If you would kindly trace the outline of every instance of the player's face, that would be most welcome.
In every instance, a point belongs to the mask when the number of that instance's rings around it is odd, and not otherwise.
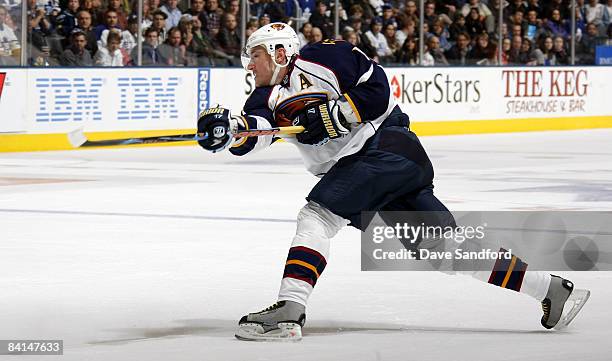
[[[270,55],[263,49],[258,47],[251,51],[250,63],[248,65],[247,70],[251,71],[255,78],[255,82],[256,86],[265,86],[270,85],[274,69],[274,64]]]

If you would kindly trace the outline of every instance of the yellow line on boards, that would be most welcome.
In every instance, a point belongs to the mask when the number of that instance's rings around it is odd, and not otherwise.
[[[495,133],[520,132],[540,131],[563,130],[591,129],[600,128],[612,128],[612,115],[608,116],[567,117],[549,118],[535,118],[488,120],[452,121],[417,122],[411,123],[411,130],[421,136],[449,135],[470,134]]]
[[[428,136],[519,132],[612,128],[612,115],[607,116],[593,116],[571,117],[486,120],[442,121],[422,122],[414,121],[411,125],[411,129],[420,136]],[[40,134],[0,134],[0,152],[46,151],[51,150],[69,150],[74,148],[69,144],[66,133]],[[89,140],[98,140],[153,136],[187,134],[193,134],[196,129],[181,129],[177,130],[122,131],[94,132],[86,134]],[[121,146],[114,147],[181,146],[186,145],[193,146],[196,142],[181,142],[177,143],[163,143]]]

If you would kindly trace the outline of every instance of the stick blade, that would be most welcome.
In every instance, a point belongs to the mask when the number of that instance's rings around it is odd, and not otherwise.
[[[79,128],[77,129],[72,131],[67,134],[68,140],[71,145],[75,148],[77,148],[81,146],[87,142],[87,139],[83,132],[83,128]]]

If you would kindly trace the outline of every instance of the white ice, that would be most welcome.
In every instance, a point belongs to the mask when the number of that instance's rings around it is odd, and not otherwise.
[[[592,289],[592,298],[566,332],[548,332],[539,325],[540,304],[529,297],[461,277],[428,272],[360,272],[360,232],[346,228],[332,242],[330,261],[310,300],[303,342],[295,343],[246,343],[233,339],[234,328],[241,315],[267,307],[275,301],[286,255],[294,232],[294,218],[317,179],[305,172],[295,149],[290,144],[276,144],[263,153],[244,158],[209,154],[197,147],[171,147],[8,154],[0,154],[0,339],[64,339],[64,356],[21,356],[26,360],[403,360],[610,360],[612,347],[610,343],[612,272],[565,272],[579,287]],[[596,130],[422,138],[436,169],[435,192],[452,210],[612,210],[612,130]]]

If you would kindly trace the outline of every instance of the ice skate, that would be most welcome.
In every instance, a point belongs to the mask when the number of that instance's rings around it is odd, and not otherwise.
[[[298,303],[291,301],[279,301],[273,305],[257,313],[251,313],[241,318],[235,337],[241,340],[256,341],[299,341],[302,337],[301,329],[305,322],[305,307]]]
[[[542,303],[542,307],[544,314],[541,319],[541,323],[545,328],[549,329],[553,328],[559,330],[568,326],[582,308],[590,296],[590,291],[583,289],[574,289],[574,284],[570,281],[554,275],[552,276],[551,282],[546,296]]]

